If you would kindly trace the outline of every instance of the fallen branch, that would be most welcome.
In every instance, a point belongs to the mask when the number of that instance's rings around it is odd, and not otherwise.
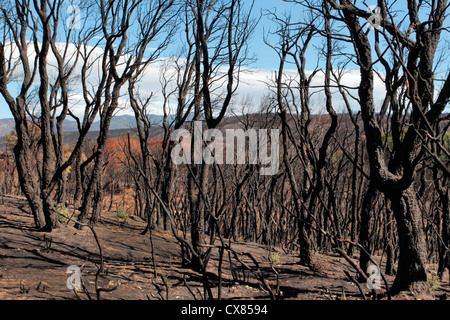
[[[348,271],[344,270],[344,272],[348,278],[350,282],[354,283],[358,288],[358,289],[363,297],[364,300],[367,300],[367,298],[360,284],[350,275]]]
[[[88,224],[77,221],[69,217],[64,216],[57,212],[55,213],[66,218],[73,222],[77,225],[77,224],[83,227],[88,227],[91,231],[96,242],[99,251],[100,261],[100,267],[97,267],[97,271],[95,277],[95,289],[97,300],[100,300],[101,292],[111,292],[117,289],[120,284],[120,281],[117,282],[116,285],[111,288],[104,288],[100,287],[98,281],[101,274],[105,272],[104,263],[104,259],[102,247],[98,236],[92,224]],[[83,280],[81,278],[82,287],[89,300],[93,300],[89,292],[84,284]],[[78,298],[80,298],[78,294],[76,294]]]
[[[350,244],[356,246],[362,250],[367,256],[372,263],[378,268],[380,276],[382,277],[385,286],[387,297],[388,295],[388,299],[391,300],[391,295],[388,283],[384,275],[384,274],[379,266],[373,259],[366,249],[360,244],[347,239],[337,239],[337,241],[349,243]]]
[[[186,276],[184,274],[183,276],[183,282],[186,287],[192,296],[193,296],[194,300],[197,300],[197,297],[188,284],[186,280]]]
[[[275,300],[275,296],[272,289],[268,283],[267,282],[261,270],[260,269],[259,264],[253,256],[249,253],[240,253],[250,258],[255,265],[255,267],[258,269],[255,271],[249,266],[239,258],[238,253],[232,249],[228,247],[227,249],[230,250],[233,254],[235,258],[242,266],[253,274],[258,281],[260,281],[263,286],[263,290],[264,288],[269,294],[272,300]]]

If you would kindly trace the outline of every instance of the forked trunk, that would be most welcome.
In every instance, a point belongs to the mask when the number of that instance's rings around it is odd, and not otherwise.
[[[58,227],[58,220],[48,199],[45,201],[41,195],[42,191],[38,181],[39,181],[35,167],[33,167],[32,159],[30,150],[25,146],[29,145],[29,139],[27,135],[23,133],[23,129],[20,125],[16,125],[19,139],[17,144],[14,149],[16,166],[21,189],[26,198],[33,216],[36,228],[42,231],[50,232],[54,228]]]

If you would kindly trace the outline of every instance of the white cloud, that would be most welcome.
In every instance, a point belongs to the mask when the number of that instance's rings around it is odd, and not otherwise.
[[[276,75],[275,70],[271,70],[251,69],[241,75],[241,84],[238,93],[242,98],[251,97],[254,103],[258,103],[264,98],[268,91],[268,85],[274,85],[274,79]],[[323,72],[317,72],[313,78],[310,85],[311,104],[312,112],[320,113],[325,111],[325,98],[324,91],[325,77]],[[361,78],[359,70],[345,70],[342,76],[341,85],[346,86],[350,94],[354,97],[358,97],[358,89]],[[375,77],[374,82],[374,100],[376,108],[382,104],[385,94],[385,89],[383,81],[379,77]],[[331,89],[333,100],[333,106],[337,112],[347,112],[343,99],[334,82]],[[284,81],[291,83],[293,88],[298,85],[299,76],[296,70],[290,69],[284,71]],[[359,110],[359,104],[351,97],[347,97],[353,110]],[[307,76],[311,75],[313,71],[306,71]]]
[[[233,100],[237,103],[250,98],[254,106],[258,106],[268,91],[267,83],[273,82],[276,70],[268,70],[247,68],[240,75],[240,85],[237,91],[237,97]],[[148,66],[137,87],[142,95],[148,95],[153,93],[154,97],[150,103],[149,112],[156,114],[163,114],[160,78],[162,68],[170,66],[172,58],[166,58],[162,57]],[[84,112],[84,103],[80,78],[82,62],[81,58],[73,72],[74,80],[71,85],[71,108],[75,115],[81,116]],[[92,67],[88,77],[90,89],[96,89],[101,75],[100,58],[103,54],[103,50],[99,48],[86,47],[86,51],[81,53],[85,57],[90,51]],[[318,72],[313,79],[310,93],[314,93],[311,100],[312,112],[324,112],[324,96],[323,92],[324,78],[323,72]],[[360,80],[360,70],[346,70],[342,77],[342,84],[356,89],[349,90],[353,96],[357,97],[357,90]],[[382,103],[385,96],[384,84],[381,79],[375,76],[374,87],[375,106],[379,107]],[[127,95],[127,87],[124,86],[120,100],[120,109],[117,114],[132,114]],[[347,112],[341,96],[336,88],[332,88],[333,96],[333,104],[337,112]],[[48,70],[51,79],[56,79],[57,72],[56,65],[56,59],[52,52],[48,58]],[[68,49],[69,65],[74,63],[75,45],[70,44]],[[18,61],[18,52],[10,44],[7,48],[7,56],[13,48],[12,61]],[[14,79],[19,82],[23,76],[20,65],[14,73]],[[296,80],[297,75],[295,70],[285,70],[286,76]],[[354,111],[359,109],[357,102],[350,98]],[[29,56],[31,62],[34,58],[34,51],[31,45]],[[125,63],[131,56],[123,56],[119,64]],[[66,44],[58,44],[59,51],[63,52]],[[172,63],[168,73],[175,71]],[[39,85],[39,77],[36,77],[35,85]],[[175,112],[174,107],[172,103],[170,111]],[[123,65],[120,65],[119,72],[123,69]],[[225,90],[224,86],[219,90]]]

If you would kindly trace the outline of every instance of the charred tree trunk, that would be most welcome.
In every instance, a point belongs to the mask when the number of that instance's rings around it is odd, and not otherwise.
[[[406,289],[422,291],[428,291],[427,277],[425,265],[426,257],[426,247],[421,214],[414,188],[412,185],[404,191],[393,192],[387,194],[391,202],[392,211],[397,222],[397,226],[399,241],[399,257],[397,274],[391,290],[395,293]]]
[[[23,193],[27,199],[33,216],[36,228],[42,231],[49,232],[54,228],[58,226],[58,220],[48,196],[46,197],[41,188],[40,178],[33,164],[32,152],[29,147],[32,143],[28,133],[27,123],[16,119],[16,129],[18,138],[16,146],[14,148],[15,160],[18,173],[19,182]]]
[[[445,269],[449,270],[449,278],[450,276],[450,250],[449,252],[450,244],[450,189],[447,184],[448,179],[443,177],[442,185],[437,176],[437,173],[434,174],[435,185],[439,195],[442,208],[442,229],[441,234],[442,242],[439,247],[439,255],[438,276],[442,279]]]
[[[31,151],[27,148],[30,143],[28,135],[22,131],[25,130],[24,125],[20,124],[16,126],[18,138],[16,146],[14,147],[15,161],[20,185],[23,193],[27,199],[33,216],[36,228],[41,230],[46,228],[46,222],[43,205],[39,193],[38,177],[36,176],[36,172],[33,168],[31,160]]]
[[[360,217],[359,238],[359,242],[369,253],[370,243],[370,222],[373,210],[376,203],[377,197],[377,191],[373,183],[369,181],[368,189],[364,195],[362,204]],[[369,255],[363,250],[360,250],[360,258],[359,265],[362,270],[366,270],[369,265],[370,259]],[[362,280],[362,278],[359,279]]]
[[[422,143],[426,143],[422,136],[423,134],[436,135],[430,128],[438,119],[448,101],[450,93],[450,83],[446,81],[436,102],[432,102],[433,82],[433,62],[446,9],[446,1],[437,1],[435,14],[429,16],[433,19],[429,31],[419,27],[416,31],[417,42],[410,39],[408,35],[402,34],[391,22],[387,14],[388,8],[381,3],[381,15],[383,28],[395,39],[390,44],[396,44],[390,49],[402,55],[402,50],[397,50],[399,43],[409,49],[403,82],[412,109],[410,113],[404,115],[403,124],[407,128],[405,133],[398,125],[399,111],[409,109],[403,105],[397,109],[395,102],[390,104],[394,115],[391,119],[393,143],[393,155],[389,160],[384,146],[378,118],[374,106],[374,75],[371,44],[358,19],[364,15],[350,0],[341,0],[339,6],[330,2],[336,9],[341,11],[350,34],[357,56],[361,77],[358,93],[365,133],[367,138],[367,148],[371,172],[370,177],[375,186],[390,200],[393,213],[397,223],[397,230],[399,241],[399,260],[397,274],[392,288],[393,292],[412,289],[425,292],[429,291],[425,266],[426,260],[426,249],[421,214],[413,184],[417,165],[422,157],[422,152],[418,146]],[[417,6],[408,6],[410,23],[420,25]],[[370,13],[365,18],[370,18]]]
[[[192,246],[199,257],[193,259],[190,266],[195,270],[201,271],[202,266],[207,264],[207,250],[205,246],[207,244],[206,231],[206,211],[207,209],[205,201],[207,201],[204,197],[208,189],[208,185],[211,168],[210,165],[203,163],[200,169],[200,182],[199,182],[201,190],[198,191],[195,204],[191,213],[191,236]]]
[[[396,255],[396,251],[394,245],[394,228],[392,218],[392,212],[387,207],[386,210],[386,223],[385,221],[386,229],[386,261],[385,274],[390,275],[395,275],[395,270],[394,268]]]
[[[118,105],[118,99],[120,95],[120,91],[121,85],[119,84],[115,86],[112,96],[107,96],[104,113],[101,116],[100,134],[97,140],[97,148],[94,154],[94,158],[95,160],[86,191],[83,196],[83,201],[78,218],[77,228],[83,229],[82,228],[88,218],[90,212],[97,216],[99,207],[97,206],[99,201],[101,202],[102,192],[101,178],[104,169],[105,151],[109,135],[109,128],[114,113]],[[96,220],[95,216],[91,222]]]

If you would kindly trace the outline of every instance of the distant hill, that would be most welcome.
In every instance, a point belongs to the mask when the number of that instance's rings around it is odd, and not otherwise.
[[[119,116],[114,116],[111,122],[110,129],[111,130],[133,129],[137,127],[135,117],[130,115],[123,115]],[[153,126],[162,126],[163,122],[164,116],[160,115],[150,114],[148,117],[150,121]],[[91,130],[99,131],[100,126],[100,122],[94,122]],[[169,116],[168,121],[172,121],[174,118],[173,116]]]
[[[12,119],[0,119],[0,137],[2,137],[6,135],[7,134],[11,133],[12,129],[13,131],[15,127],[14,124],[14,120]]]
[[[112,130],[132,129],[136,128],[136,121],[134,116],[128,115],[122,115],[113,117],[110,128]],[[0,137],[2,137],[15,129],[14,120],[12,119],[0,119]],[[76,132],[78,131],[76,122],[67,119],[64,123],[63,128],[64,132]],[[163,116],[161,115],[157,115],[151,114],[149,116],[151,123],[155,126],[162,126]],[[91,131],[99,131],[101,122],[97,121],[92,124]]]
[[[136,123],[134,116],[127,115],[113,116],[110,127],[110,137],[113,138],[127,135],[128,132],[131,135],[135,135]],[[78,129],[75,121],[66,120],[63,126],[63,130],[65,134],[65,139],[68,144],[75,141],[78,137]],[[0,119],[0,150],[5,150],[5,144],[2,137],[14,130],[15,130],[14,120],[12,118],[8,119]],[[152,131],[151,136],[161,140],[162,132],[161,125],[162,127],[163,116],[151,114],[149,117],[151,122],[155,127]],[[96,121],[92,125],[90,132],[89,132],[86,140],[97,139],[100,128],[100,122]],[[170,122],[172,119],[169,119]]]
[[[121,115],[113,117],[110,128],[110,137],[113,138],[127,135],[128,132],[131,135],[136,135],[136,121],[134,116],[126,115]],[[235,116],[225,117],[221,123],[220,128],[222,129],[242,127],[242,122],[246,120],[252,125],[250,126],[256,128],[266,121],[268,115],[257,114],[242,116]],[[151,114],[149,117],[153,127],[150,134],[150,140],[155,140],[162,139],[163,131],[162,127],[163,116]],[[69,144],[78,138],[78,131],[76,123],[77,122],[66,120],[63,128],[65,135],[65,142]],[[4,150],[5,145],[2,137],[6,134],[10,133],[15,128],[13,119],[0,119],[0,150]],[[329,115],[312,115],[312,127],[322,127],[325,122],[329,121]],[[88,135],[87,140],[97,139],[100,128],[100,122],[94,122]],[[343,124],[351,121],[347,114],[339,115],[341,127],[345,128],[347,125],[351,127],[351,123]],[[442,121],[441,126],[444,127],[448,121]],[[171,116],[168,121],[172,122],[175,116]],[[272,125],[278,126],[279,124],[273,123]],[[444,118],[449,115],[443,115]],[[362,124],[360,119],[361,127]]]
[[[137,136],[137,130],[133,128],[129,129],[111,129],[109,133],[109,138],[114,138],[125,137],[129,134],[131,136]],[[159,126],[156,126],[150,130],[150,134],[149,139],[150,141],[155,140],[161,140],[163,137],[163,128]],[[65,143],[70,145],[76,142],[79,136],[78,132],[66,132],[64,135]],[[86,140],[90,140],[95,141],[98,137],[100,131],[91,131],[86,135]]]

